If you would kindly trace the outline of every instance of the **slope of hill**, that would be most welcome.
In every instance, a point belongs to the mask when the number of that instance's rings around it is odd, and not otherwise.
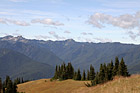
[[[47,64],[37,62],[22,54],[8,49],[0,49],[0,76],[3,80],[7,74],[8,75],[12,77],[11,78],[23,77],[25,80],[28,79],[32,80],[33,79],[47,78],[52,77],[54,72],[54,68],[51,66]]]
[[[26,82],[28,83],[19,84],[18,86],[18,90],[19,92],[32,93],[140,93],[140,75],[134,75],[128,78],[117,78],[114,80],[101,85],[99,85],[92,87],[86,87],[84,84],[84,82],[90,82],[88,81],[76,81],[72,80],[58,81],[54,81],[52,82],[48,80],[50,79],[43,79],[34,81]]]

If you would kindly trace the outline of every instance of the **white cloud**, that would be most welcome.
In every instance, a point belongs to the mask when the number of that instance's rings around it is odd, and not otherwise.
[[[112,40],[107,38],[102,39],[104,38],[93,38],[99,42],[104,42],[102,43],[108,42],[112,42]]]
[[[92,35],[94,34],[90,33],[83,32],[80,34],[85,35]]]
[[[65,24],[58,22],[60,21],[53,21],[52,19],[46,18],[44,19],[34,19],[30,21],[33,23],[38,23],[50,25],[59,26],[63,26]]]
[[[134,14],[124,14],[119,16],[115,16],[109,15],[102,13],[96,13],[90,16],[89,20],[87,22],[95,27],[100,28],[104,28],[106,24],[111,25],[115,27],[117,27],[127,30],[125,31],[130,31],[130,30],[132,31],[127,33],[132,40],[134,40],[139,36],[138,33],[140,33],[140,11],[139,11]],[[135,34],[132,32],[134,29],[137,29],[139,32]]]
[[[138,33],[131,32],[133,31],[128,31],[127,33],[131,39],[135,41],[138,36],[139,38],[140,34],[140,30]]]
[[[33,36],[37,39],[49,39],[51,37],[44,35],[39,35],[37,36]]]
[[[54,38],[58,40],[63,40],[67,38],[57,35],[54,31],[50,31],[49,34],[53,36]]]
[[[0,18],[0,23],[5,24],[6,24],[8,23],[4,20],[6,19]]]
[[[93,15],[91,15],[88,21],[89,24],[91,24],[96,27],[101,28],[105,27],[104,24],[111,24],[111,25],[125,29],[130,29],[139,28],[140,24],[140,20],[139,22],[140,18],[140,13],[138,12],[134,15],[126,14],[118,16],[119,17],[114,17],[114,16],[101,13],[96,13]]]
[[[4,18],[0,18],[0,23],[5,24],[13,24],[21,26],[29,26],[30,24],[24,21],[15,20],[11,19]]]

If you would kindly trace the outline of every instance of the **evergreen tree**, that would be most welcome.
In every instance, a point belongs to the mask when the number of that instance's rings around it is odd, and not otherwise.
[[[90,73],[88,69],[87,72],[87,76],[86,80],[89,80],[89,77]]]
[[[24,83],[24,80],[22,76],[22,80],[21,83]]]
[[[58,71],[58,77],[56,78],[60,78],[61,76],[61,68],[59,64]]]
[[[76,80],[77,74],[76,70],[74,73],[73,79]]]
[[[123,76],[130,76],[128,75],[127,66],[125,64],[124,60],[123,59],[122,57],[120,64],[119,63],[119,68],[118,75]]]
[[[74,69],[72,65],[70,64],[72,63],[68,63],[66,70],[67,76],[68,79],[72,79],[74,75]]]
[[[74,80],[81,80],[81,75],[80,70],[79,68],[76,75],[76,79]]]
[[[54,79],[57,79],[58,77],[58,66],[56,64],[55,72]]]
[[[104,82],[105,77],[105,73],[103,65],[101,63],[100,67],[99,78],[99,82],[102,83]]]
[[[115,59],[115,65],[113,69],[113,76],[118,75],[119,65],[119,60],[117,56]]]
[[[11,80],[8,80],[6,88],[5,93],[14,93],[13,90],[13,84]]]
[[[82,79],[80,80],[84,80],[82,81],[86,80],[86,74],[84,69],[83,72]]]
[[[15,84],[19,82],[16,82],[21,79],[18,78],[16,79],[17,81],[15,82],[13,83],[9,76],[6,76],[6,80],[4,81],[3,88],[3,93],[17,93],[17,84]]]
[[[3,87],[6,88],[9,80],[10,80],[10,77],[8,76],[6,76],[6,80],[4,82]]]
[[[4,92],[2,91],[3,89],[1,78],[0,79],[0,93]]]
[[[96,85],[100,83],[99,77],[99,73],[97,72],[95,76],[94,80],[91,81],[91,86],[92,86]]]
[[[108,80],[112,80],[113,78],[113,69],[114,67],[112,59],[110,64],[109,62],[107,66],[108,70]]]
[[[104,82],[109,80],[109,70],[104,62],[103,68],[105,73]]]
[[[94,80],[95,76],[95,73],[94,68],[91,64],[90,67],[90,71],[89,76],[89,80]]]

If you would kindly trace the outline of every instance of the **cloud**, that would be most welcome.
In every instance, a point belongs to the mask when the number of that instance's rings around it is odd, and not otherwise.
[[[12,33],[13,36],[23,36],[21,34],[17,33]]]
[[[29,26],[30,24],[24,21],[15,20],[11,19],[4,18],[0,18],[0,23],[5,24],[13,24],[21,26]]]
[[[64,33],[69,34],[72,32],[66,30],[65,32],[64,30]]]
[[[103,38],[93,38],[99,42],[104,42],[102,43],[108,42],[112,42],[112,40],[107,38],[101,39]]]
[[[48,33],[58,40],[63,40],[67,38],[57,35],[54,31],[53,31],[52,31],[48,32]]]
[[[102,13],[96,13],[90,16],[89,20],[87,22],[95,27],[100,28],[104,28],[106,24],[107,25],[108,23],[108,25],[112,25],[112,26],[121,28],[127,31],[130,31],[131,30],[131,32],[128,32],[129,37],[133,40],[139,36],[140,36],[140,35],[138,35],[140,32],[140,11],[139,11],[134,14],[124,14],[119,16],[115,16],[109,15]],[[133,29],[137,29],[139,32],[135,34],[132,32],[132,30],[135,30]]]
[[[5,24],[6,24],[8,23],[4,20],[6,19],[0,18],[0,23]]]
[[[39,23],[49,25],[59,26],[63,26],[65,24],[58,22],[60,21],[53,21],[52,19],[46,18],[44,19],[34,19],[30,21],[33,23]]]
[[[140,26],[140,20],[139,22],[140,18],[140,13],[138,12],[134,15],[126,14],[118,16],[119,17],[115,17],[111,15],[107,15],[102,13],[96,13],[93,15],[91,15],[88,21],[88,23],[96,27],[101,28],[105,27],[104,24],[108,24],[118,27],[125,29],[130,29],[139,28]]]
[[[134,33],[131,31],[130,31],[127,33],[132,40],[135,40],[139,35],[140,37],[140,32],[136,33]]]
[[[92,35],[94,34],[90,33],[83,32],[80,34],[85,35]]]
[[[27,0],[9,0],[12,2],[27,2]]]

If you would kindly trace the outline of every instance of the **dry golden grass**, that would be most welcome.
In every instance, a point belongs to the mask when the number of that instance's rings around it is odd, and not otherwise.
[[[69,80],[59,81],[55,81],[51,82],[49,79],[40,79],[42,80],[31,81],[26,83],[20,84],[18,86],[18,90],[19,92],[32,93],[70,93],[74,90],[78,89],[80,87],[85,87],[84,82],[86,81],[79,81]]]
[[[44,79],[33,81],[18,85],[18,90],[19,92],[32,93],[140,93],[140,75],[134,75],[128,78],[121,78],[123,77],[118,78],[118,77],[116,78],[112,81],[110,81],[104,84],[98,85],[93,87],[89,87],[89,88],[84,85],[84,81],[64,80],[66,81],[56,81],[50,82],[49,79]],[[44,81],[47,80],[47,82]]]

